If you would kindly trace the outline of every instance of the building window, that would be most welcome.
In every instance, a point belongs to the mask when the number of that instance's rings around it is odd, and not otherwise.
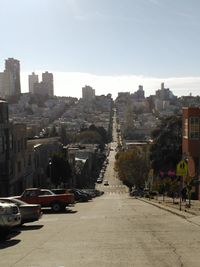
[[[33,165],[31,163],[31,155],[29,155],[28,158],[28,166],[29,166]]]
[[[13,148],[13,135],[11,133],[9,136],[9,140],[10,150],[14,149]]]
[[[191,117],[190,120],[190,139],[199,139],[199,117]]]
[[[21,171],[21,162],[19,160],[18,165],[18,173],[22,172]]]
[[[17,142],[17,147],[18,147],[17,151],[20,152],[20,144],[21,146],[20,141],[19,139]]]
[[[188,138],[188,118],[184,118],[183,123],[183,136],[184,138]]]
[[[3,153],[4,151],[4,140],[3,136],[0,136],[0,153]]]

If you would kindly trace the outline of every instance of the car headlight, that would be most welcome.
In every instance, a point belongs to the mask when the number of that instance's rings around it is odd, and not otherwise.
[[[11,211],[10,207],[4,207],[0,206],[0,214],[2,215],[3,214],[7,214],[11,213]]]

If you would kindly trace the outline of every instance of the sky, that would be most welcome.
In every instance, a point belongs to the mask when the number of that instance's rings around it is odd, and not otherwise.
[[[98,95],[111,93],[115,98],[118,92],[135,92],[139,85],[143,85],[146,97],[160,88],[161,81],[165,83],[165,87],[171,89],[175,95],[199,95],[200,81],[200,18],[199,14],[200,6],[200,0],[60,0],[0,0],[0,23],[1,27],[0,44],[0,71],[4,70],[5,59],[12,57],[20,60],[21,72],[21,82],[22,92],[28,92],[28,74],[34,72],[40,75],[46,71],[52,72],[54,76],[54,95],[81,97],[82,93],[82,87],[89,85],[93,87]]]

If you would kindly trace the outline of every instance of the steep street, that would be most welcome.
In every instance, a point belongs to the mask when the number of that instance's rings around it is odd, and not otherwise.
[[[123,267],[132,266],[141,267],[145,266],[160,267],[164,266],[183,267],[187,267],[199,266],[200,258],[199,251],[200,229],[200,217],[196,216],[189,221],[140,200],[129,197],[127,188],[118,180],[114,168],[116,141],[114,136],[109,157],[109,163],[106,170],[104,179],[109,180],[109,185],[105,186],[101,184],[96,187],[105,192],[103,196],[94,199],[87,203],[77,203],[75,206],[68,209],[63,213],[55,214],[48,210],[44,211],[44,215],[40,221],[36,223],[27,224],[20,228],[21,233],[0,244],[0,266],[13,267],[75,267],[114,266]]]
[[[94,200],[88,203],[80,203],[67,212],[62,214],[56,214],[46,213],[38,223],[33,223],[22,227],[20,234],[5,242],[0,244],[0,253],[1,261],[0,266],[31,267],[86,266],[173,266],[199,266],[200,257],[199,252],[200,226],[197,225],[170,213],[136,199],[129,198],[126,193],[119,192],[119,186],[116,185],[115,190],[106,193],[101,197]]]

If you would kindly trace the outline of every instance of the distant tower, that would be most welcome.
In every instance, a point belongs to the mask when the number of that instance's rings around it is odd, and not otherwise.
[[[5,72],[10,74],[11,77],[13,81],[14,85],[14,90],[13,94],[16,95],[22,94],[21,93],[20,76],[20,62],[17,60],[13,58],[7,58],[9,59],[5,60]]]
[[[38,83],[38,75],[36,75],[33,71],[31,75],[29,75],[29,92],[33,94],[34,92],[34,84],[37,83]]]
[[[87,101],[89,101],[95,98],[95,89],[94,89],[91,87],[86,85],[86,86],[82,88],[82,98]]]
[[[45,73],[42,73],[42,81],[46,86],[48,91],[48,95],[50,96],[54,96],[54,91],[53,78],[53,74],[46,71]]]
[[[138,98],[140,99],[144,99],[145,97],[145,93],[143,89],[143,86],[141,85],[139,85],[137,95],[138,93]]]

